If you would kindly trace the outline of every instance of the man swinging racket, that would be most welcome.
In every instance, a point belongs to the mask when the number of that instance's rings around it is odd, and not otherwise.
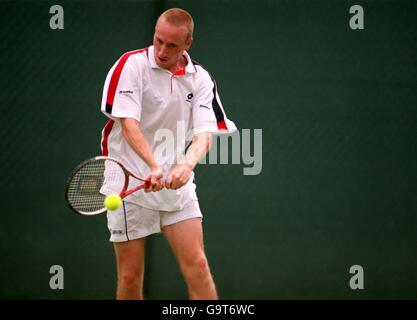
[[[204,250],[202,224],[202,217],[195,189],[193,169],[209,150],[211,145],[212,133],[229,133],[236,130],[234,123],[227,118],[219,98],[215,82],[203,67],[192,61],[187,51],[193,42],[193,20],[189,12],[174,7],[162,13],[156,23],[152,46],[143,49],[125,53],[110,70],[105,82],[101,110],[110,118],[103,129],[101,142],[103,155],[117,159],[131,172],[151,181],[145,192],[137,192],[124,199],[123,204],[115,211],[107,213],[108,225],[114,245],[118,274],[117,299],[143,299],[142,287],[144,275],[145,238],[152,234],[162,232],[174,252],[187,285],[189,299],[217,299],[218,295]],[[179,158],[176,153],[157,152],[163,142],[158,135],[161,129],[173,132],[175,146],[188,143],[188,147]],[[177,133],[179,124],[185,127],[184,135],[179,138]],[[191,138],[186,136],[186,132],[192,132]]]

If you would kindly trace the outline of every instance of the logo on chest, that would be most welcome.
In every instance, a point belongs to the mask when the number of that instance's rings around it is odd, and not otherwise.
[[[189,93],[187,96],[186,101],[187,102],[191,103],[193,101],[191,101],[193,97],[193,93]]]

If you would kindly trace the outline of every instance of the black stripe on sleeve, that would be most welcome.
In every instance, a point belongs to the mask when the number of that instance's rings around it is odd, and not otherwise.
[[[217,98],[217,86],[215,80],[211,77],[212,80],[214,84],[213,91],[213,99],[212,103],[213,107],[213,110],[215,114],[217,122],[224,122],[224,115],[222,110],[221,109],[219,102]]]
[[[110,114],[111,114],[112,110],[112,105],[111,105],[107,103],[106,102],[105,111]]]
[[[213,110],[215,114],[216,120],[218,122],[224,122],[224,114],[220,106],[219,102],[217,98],[217,86],[215,81],[211,74],[207,70],[206,68],[205,68],[199,63],[194,60],[192,60],[192,61],[194,65],[195,66],[199,65],[201,67],[205,70],[206,70],[210,77],[214,85],[213,90],[213,99],[212,104]]]

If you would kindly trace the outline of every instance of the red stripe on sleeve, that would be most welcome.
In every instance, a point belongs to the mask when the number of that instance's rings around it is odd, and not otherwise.
[[[219,130],[228,130],[227,126],[226,125],[225,121],[219,121],[218,123],[217,121],[217,126]]]
[[[121,73],[125,64],[127,60],[131,55],[143,52],[147,50],[147,48],[143,49],[141,49],[125,53],[120,59],[112,74],[110,82],[108,89],[107,94],[106,104],[110,106],[114,105],[113,104],[114,99]]]
[[[102,144],[101,142],[102,150],[102,155],[104,156],[108,156],[108,138],[114,124],[114,120],[111,120],[111,119],[107,121],[103,130],[102,137]]]

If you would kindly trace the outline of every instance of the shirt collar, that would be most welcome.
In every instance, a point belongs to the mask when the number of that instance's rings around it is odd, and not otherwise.
[[[178,70],[176,74],[174,75],[181,75],[186,73],[195,73],[196,71],[196,69],[189,55],[185,50],[184,52],[184,56],[185,56],[187,60],[187,64],[185,68],[185,73],[184,72],[184,70]],[[148,56],[150,63],[151,67],[154,68],[163,69],[158,66],[155,60],[154,51],[154,47],[153,45],[148,48]]]

